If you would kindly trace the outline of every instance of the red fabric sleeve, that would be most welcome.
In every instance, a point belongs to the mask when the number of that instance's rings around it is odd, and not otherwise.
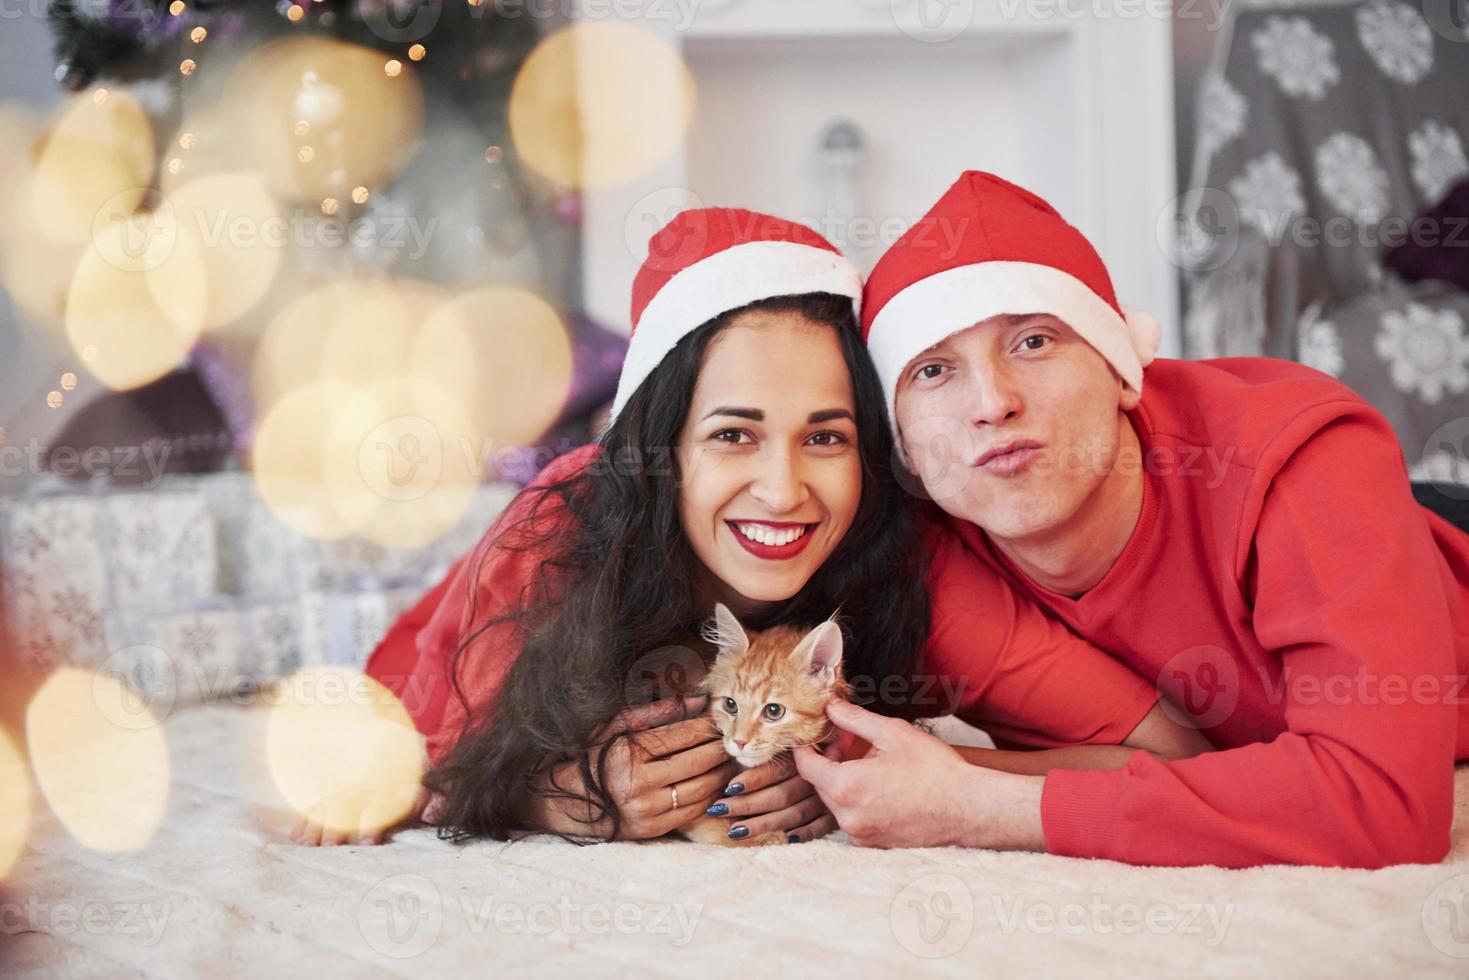
[[[1367,867],[1440,860],[1449,849],[1456,722],[1450,681],[1456,674],[1449,608],[1431,535],[1409,492],[1398,442],[1382,418],[1363,408],[1285,444],[1299,446],[1277,469],[1261,466],[1263,484],[1246,506],[1239,566],[1220,573],[1221,584],[1237,573],[1253,600],[1255,632],[1261,645],[1279,657],[1289,683],[1281,689],[1288,730],[1269,741],[1164,764],[1138,751],[1120,771],[1052,771],[1044,781],[1041,816],[1048,849],[1057,854],[1115,859],[1135,864],[1247,866],[1274,863]]]
[[[402,703],[412,718],[418,731],[428,735],[435,730],[441,718],[447,692],[447,684],[440,681],[439,672],[430,671],[423,652],[433,633],[433,623],[446,603],[446,598],[463,585],[460,581],[474,552],[457,560],[439,582],[397,619],[369,657],[364,669],[366,674],[384,684]],[[442,666],[442,658],[434,654],[432,662]]]
[[[489,624],[519,607],[524,600],[537,601],[544,597],[533,591],[542,580],[542,567],[550,557],[546,549],[553,546],[556,530],[564,527],[568,517],[559,496],[544,494],[544,486],[582,474],[598,456],[595,443],[553,460],[528,488],[519,494],[468,557],[462,597],[454,599],[460,606],[458,630],[437,654],[442,666],[435,675],[446,678],[447,697],[437,727],[428,734],[427,749],[431,763],[438,764],[469,724],[487,722],[508,672],[520,653],[520,632],[515,622]],[[457,667],[457,692],[449,680],[449,672]],[[456,663],[455,653],[461,641],[469,641]]]
[[[1125,665],[1081,639],[1015,591],[990,567],[944,530],[931,528],[928,533],[930,564],[928,583],[932,609],[932,627],[914,697],[927,685],[939,705],[920,704],[920,714],[954,714],[989,733],[999,744],[1045,747],[1090,743],[1121,744],[1160,697],[1155,687]]]

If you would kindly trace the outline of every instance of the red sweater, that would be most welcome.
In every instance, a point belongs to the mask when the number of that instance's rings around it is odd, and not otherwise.
[[[949,526],[976,555],[1072,629],[1158,685],[1222,751],[1168,764],[1137,751],[1120,771],[1052,771],[1044,782],[1041,820],[1051,852],[1155,865],[1292,863],[1367,867],[1440,860],[1449,849],[1454,759],[1469,757],[1469,669],[1469,537],[1413,502],[1396,436],[1383,418],[1350,390],[1324,375],[1288,362],[1253,358],[1195,362],[1160,360],[1149,367],[1141,406],[1130,415],[1146,459],[1142,514],[1122,554],[1100,582],[1077,600],[1036,586],[1004,558],[975,525],[955,520]]]
[[[1009,741],[1038,746],[1122,742],[1156,702],[1159,695],[1150,683],[1076,636],[1016,594],[996,572],[935,523],[925,527],[933,626],[920,663],[893,695],[912,697],[922,715],[954,714]],[[546,484],[580,473],[597,459],[598,447],[586,446],[555,460],[528,490],[520,494],[472,552],[460,560],[434,589],[396,622],[370,659],[366,670],[399,696],[426,737],[431,760],[439,763],[469,723],[484,723],[490,716],[508,672],[520,653],[520,639],[511,624],[485,625],[512,609],[546,558],[543,548],[525,548],[524,521]],[[535,531],[563,528],[568,518],[556,497],[540,509]],[[451,694],[450,671],[461,636],[475,637],[459,658],[457,681],[465,698]],[[886,688],[880,684],[859,694],[881,698]]]

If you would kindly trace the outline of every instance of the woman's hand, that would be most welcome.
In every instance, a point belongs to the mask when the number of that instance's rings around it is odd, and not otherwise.
[[[796,773],[795,764],[789,753],[783,753],[763,764],[742,771],[734,776],[730,788],[737,791],[717,798],[715,816],[728,816],[731,829],[742,826],[748,829],[740,838],[755,837],[772,832],[782,833],[798,842],[817,839],[837,830],[837,822],[809,782]]]
[[[321,800],[295,817],[290,836],[294,842],[308,846],[357,845],[375,845],[383,843],[388,833],[397,828],[421,819],[430,820],[424,815],[434,798],[421,784],[412,806],[406,814],[384,805],[380,786],[373,785],[369,779],[368,784]],[[421,744],[420,772],[427,772],[430,764],[426,746]]]
[[[423,812],[429,801],[427,789],[421,789],[409,813],[403,816],[385,811],[381,800],[370,789],[331,797],[318,803],[296,817],[290,838],[296,843],[308,846],[357,845],[380,845],[389,831],[417,819]]]
[[[701,714],[707,702],[707,694],[675,699],[669,699],[626,709],[594,733],[589,748],[592,764],[596,767],[602,746],[622,732],[636,733],[629,738],[618,739],[609,752],[600,779],[622,815],[617,840],[647,839],[661,836],[703,814],[706,807],[719,796],[739,768],[725,751],[717,728]],[[612,830],[610,814],[593,820],[594,809],[583,802],[532,794],[522,801],[523,822],[528,829],[610,839]],[[554,787],[580,795],[587,793],[576,761],[561,764],[540,780],[540,789]],[[678,806],[674,808],[672,789],[677,788]]]

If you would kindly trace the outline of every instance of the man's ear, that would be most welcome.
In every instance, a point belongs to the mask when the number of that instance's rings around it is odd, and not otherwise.
[[[748,636],[736,617],[723,603],[716,603],[714,620],[705,626],[704,635],[720,653],[740,654],[748,650],[749,644]]]
[[[1119,407],[1124,411],[1130,411],[1136,408],[1140,402],[1141,397],[1141,393],[1130,386],[1124,383],[1121,388],[1121,393],[1119,403]]]

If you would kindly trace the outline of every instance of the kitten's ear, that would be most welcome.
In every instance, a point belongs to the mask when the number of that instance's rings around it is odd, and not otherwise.
[[[748,636],[736,617],[724,604],[718,603],[715,608],[714,620],[705,627],[704,636],[715,645],[720,653],[740,654],[748,650],[749,644]]]
[[[798,662],[803,664],[805,672],[828,679],[835,677],[843,657],[843,636],[839,625],[832,619],[814,628],[798,645],[795,652]]]

